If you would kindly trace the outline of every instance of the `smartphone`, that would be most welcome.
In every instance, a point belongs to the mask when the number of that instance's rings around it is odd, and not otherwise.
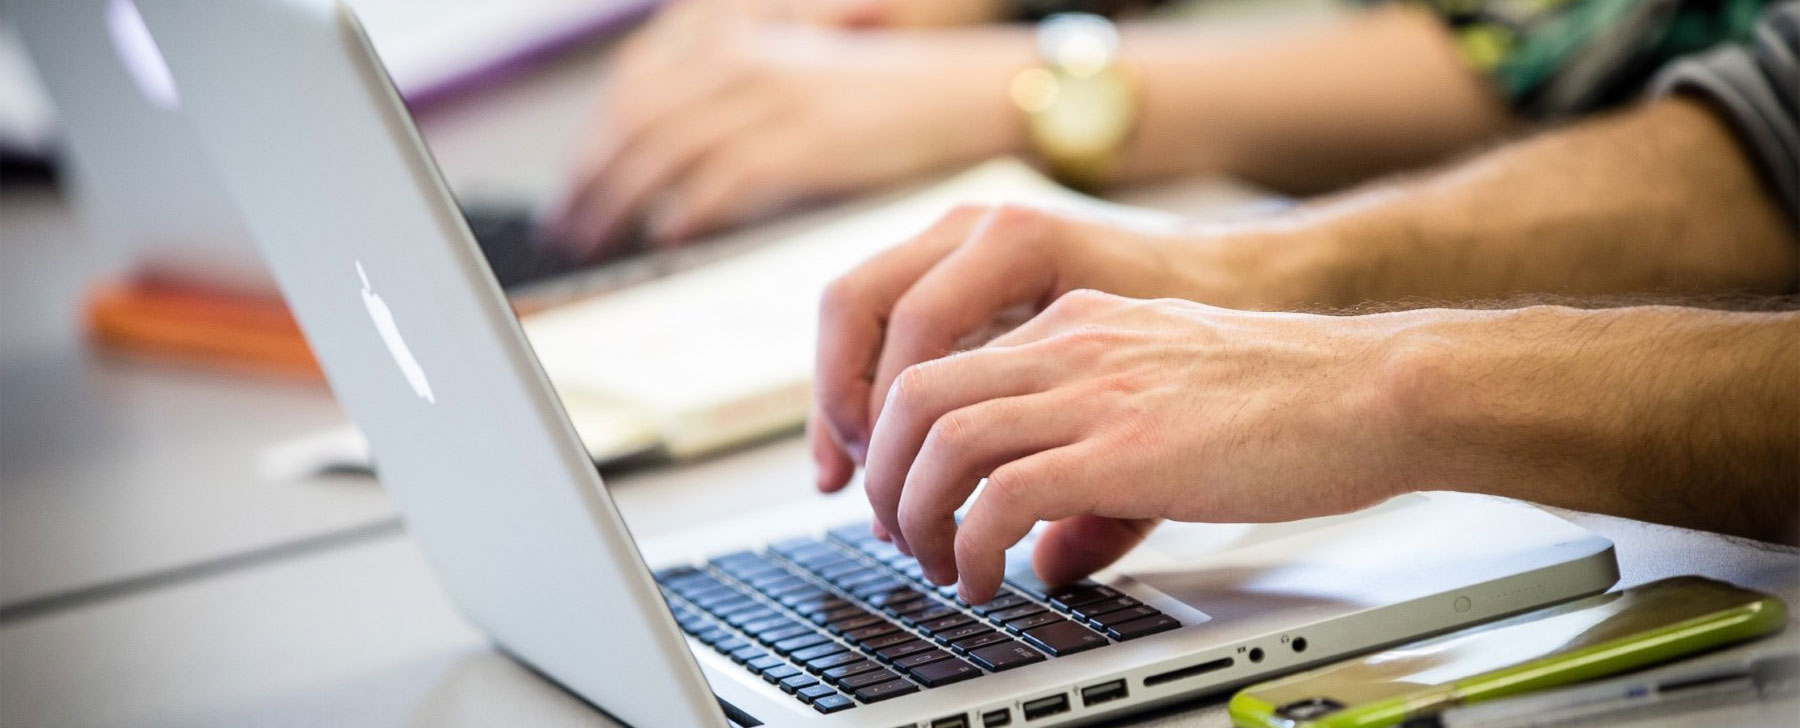
[[[1453,707],[1610,675],[1780,631],[1786,620],[1786,605],[1777,597],[1700,577],[1682,576],[1557,605],[1246,688],[1231,698],[1228,711],[1239,728],[1372,728],[1397,725]]]

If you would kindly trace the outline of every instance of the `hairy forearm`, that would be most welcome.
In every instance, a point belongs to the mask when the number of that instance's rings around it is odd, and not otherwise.
[[[1795,232],[1722,122],[1702,102],[1670,99],[1499,148],[1448,170],[1419,178],[1377,184],[1304,209],[1281,224],[1240,236],[1234,254],[1249,266],[1269,266],[1270,291],[1260,305],[1333,307],[1409,300],[1456,302],[1546,293],[1571,296],[1777,294],[1794,291],[1800,264]]]
[[[1378,174],[1435,161],[1504,131],[1512,122],[1508,111],[1484,80],[1463,65],[1445,28],[1430,14],[1414,9],[1387,9],[1296,27],[1261,28],[1127,27],[1124,37],[1125,60],[1139,75],[1142,102],[1139,122],[1116,169],[1118,180],[1134,180],[1200,172],[1224,173],[1292,193],[1306,193],[1341,187]]]
[[[1601,310],[1536,307],[1511,311],[1415,311],[1424,323],[1396,338],[1396,365],[1388,368],[1394,411],[1410,434],[1397,457],[1408,463],[1406,489],[1444,488],[1499,494],[1560,506],[1790,543],[1799,539],[1800,513],[1800,313],[1734,313],[1670,307],[1641,307]]]

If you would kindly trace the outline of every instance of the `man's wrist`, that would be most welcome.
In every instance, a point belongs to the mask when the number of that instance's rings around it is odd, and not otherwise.
[[[1341,283],[1345,249],[1330,231],[1303,227],[1274,227],[1257,225],[1198,229],[1185,241],[1190,253],[1182,259],[1187,279],[1194,281],[1194,300],[1241,310],[1300,311],[1333,310],[1353,305]]]

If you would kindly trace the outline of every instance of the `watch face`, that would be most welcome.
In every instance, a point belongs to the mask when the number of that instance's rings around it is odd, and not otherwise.
[[[1123,78],[1115,73],[1104,72],[1083,77],[1064,75],[1059,76],[1055,102],[1037,116],[1036,125],[1040,143],[1059,156],[1078,157],[1107,154],[1118,148],[1124,141],[1132,126],[1131,92]]]

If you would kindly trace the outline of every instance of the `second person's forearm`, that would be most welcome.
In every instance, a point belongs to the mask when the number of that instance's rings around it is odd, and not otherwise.
[[[1434,16],[1416,9],[1389,9],[1306,23],[1268,28],[1149,25],[1124,28],[1123,58],[1138,76],[1141,105],[1138,124],[1115,169],[1117,181],[1131,181],[1193,173],[1224,173],[1291,193],[1307,193],[1340,187],[1378,174],[1432,162],[1499,134],[1513,124],[1509,112],[1485,80],[1462,64],[1449,33]]]

